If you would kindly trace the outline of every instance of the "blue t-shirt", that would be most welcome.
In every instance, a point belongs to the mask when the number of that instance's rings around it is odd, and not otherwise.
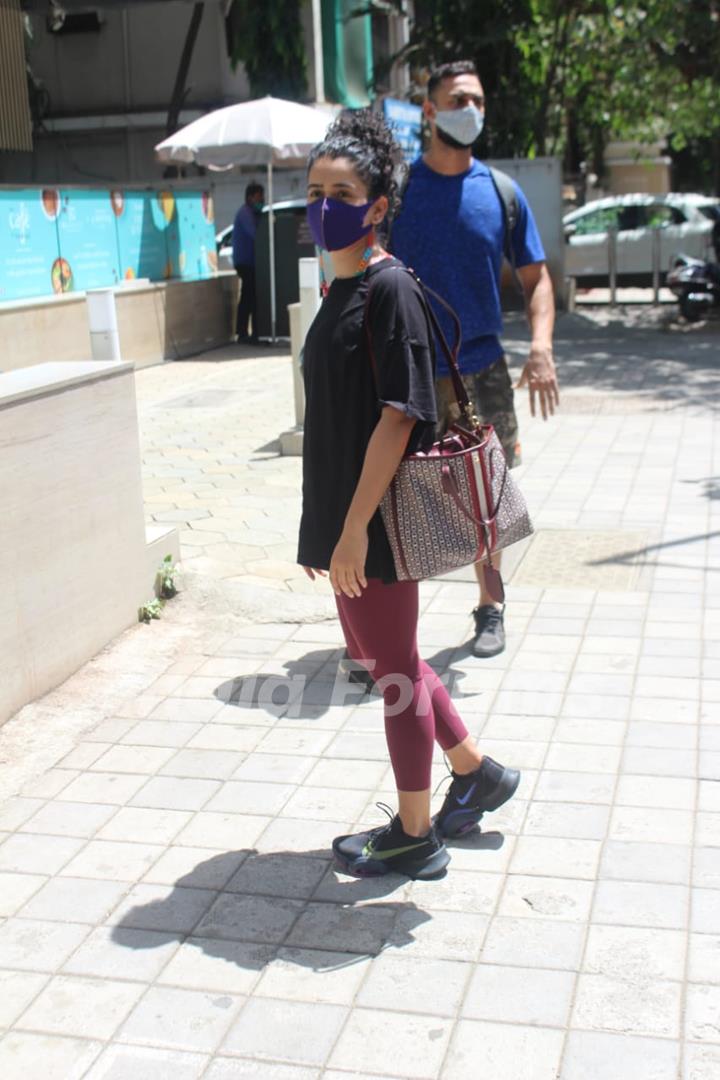
[[[257,214],[247,202],[237,212],[235,216],[232,235],[233,263],[234,267],[243,266],[251,266],[255,264],[255,237],[257,226]]]
[[[502,206],[487,166],[474,158],[467,172],[449,177],[431,170],[420,157],[411,166],[400,213],[392,228],[391,245],[394,254],[417,273],[423,282],[442,296],[458,314],[462,325],[463,341],[459,358],[463,373],[477,372],[497,361],[504,354],[499,340],[503,327],[500,297],[500,282],[504,244],[504,223]],[[521,190],[515,185],[518,202],[518,218],[511,239],[517,267],[544,261],[545,254],[532,213]],[[451,345],[453,338],[452,322],[437,303],[434,310]],[[438,374],[448,374],[444,354],[438,350],[437,360]]]

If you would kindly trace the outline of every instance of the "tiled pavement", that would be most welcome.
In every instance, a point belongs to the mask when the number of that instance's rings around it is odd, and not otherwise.
[[[327,600],[316,598],[293,564],[298,505],[298,461],[276,457],[272,439],[291,423],[288,361],[278,358],[178,364],[138,374],[150,515],[183,524],[185,563],[197,574],[160,624],[134,629],[86,670],[0,731],[6,790],[21,773],[24,786],[0,807],[0,1072],[1,1080],[246,1080],[343,1080],[348,1077],[458,1080],[716,1080],[720,1075],[720,565],[717,333],[667,334],[599,329],[577,315],[561,322],[558,349],[567,387],[562,414],[549,424],[522,419],[525,465],[520,476],[546,547],[530,548],[508,587],[508,652],[482,664],[466,655],[473,587],[465,578],[422,585],[421,640],[427,655],[453,678],[458,704],[488,753],[524,769],[516,799],[486,821],[484,832],[453,845],[449,875],[437,883],[357,882],[333,872],[327,844],[338,831],[381,819],[373,802],[393,799],[378,703],[340,685],[345,704],[331,704],[339,639]],[[305,691],[284,709],[270,702],[288,676]],[[56,760],[38,748],[62,722],[66,741]],[[510,343],[520,349],[522,330],[513,322]],[[43,763],[28,781],[28,760]]]

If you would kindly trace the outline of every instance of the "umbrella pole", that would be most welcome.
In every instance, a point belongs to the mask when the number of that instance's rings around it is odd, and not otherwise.
[[[269,259],[270,281],[271,321],[271,342],[276,343],[276,292],[275,269],[274,226],[273,197],[273,181],[272,162],[267,163],[267,178],[269,225]]]

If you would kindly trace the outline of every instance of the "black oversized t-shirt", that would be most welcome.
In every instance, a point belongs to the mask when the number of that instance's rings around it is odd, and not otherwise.
[[[394,258],[371,265],[360,277],[335,278],[306,337],[303,368],[306,399],[303,454],[303,508],[299,539],[298,563],[327,571],[362,471],[367,446],[385,405],[395,406],[417,421],[410,436],[408,451],[427,449],[432,444],[437,416],[435,403],[433,339],[422,291],[412,275]],[[369,522],[366,576],[389,582],[396,580],[392,555],[379,510]],[[367,321],[372,335],[376,371],[374,375],[364,323],[364,311],[368,287],[373,284]]]

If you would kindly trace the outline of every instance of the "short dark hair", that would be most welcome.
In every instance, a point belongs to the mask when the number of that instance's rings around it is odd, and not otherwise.
[[[430,74],[427,84],[427,94],[428,98],[432,98],[434,92],[438,85],[445,79],[468,74],[479,77],[475,63],[471,60],[458,60],[441,64],[433,69]]]
[[[264,196],[264,189],[262,185],[256,182],[251,182],[246,186],[245,193],[245,201],[247,202],[254,196],[259,194]]]

